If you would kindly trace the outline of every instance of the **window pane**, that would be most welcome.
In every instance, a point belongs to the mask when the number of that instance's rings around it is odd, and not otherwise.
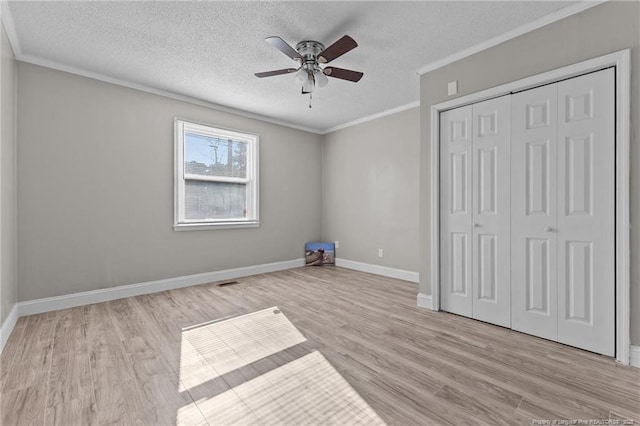
[[[243,178],[247,178],[247,143],[239,141],[214,137],[210,137],[192,133],[185,133],[185,173],[190,174],[196,174],[210,176],[217,176]]]
[[[246,207],[247,191],[246,184],[189,180],[185,181],[185,219],[190,220],[229,219],[246,219]]]

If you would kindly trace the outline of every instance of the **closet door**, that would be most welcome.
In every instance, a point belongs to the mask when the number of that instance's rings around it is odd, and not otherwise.
[[[472,316],[472,262],[471,258],[472,234],[472,120],[472,106],[467,106],[440,113],[440,246],[441,308],[446,311],[470,317]]]
[[[552,84],[512,95],[511,194],[511,253],[512,329],[557,341],[558,330],[557,301],[557,109],[557,84]]]
[[[510,273],[510,101],[510,95],[473,104],[473,135],[472,148],[473,168],[472,172],[473,180],[473,236],[472,256],[473,318],[507,327],[511,326]]]
[[[558,341],[613,357],[615,350],[615,239],[614,213],[615,209],[615,173],[614,72],[611,68],[598,72],[585,75],[558,83],[559,114],[558,127],[558,161],[559,165],[558,186],[559,209],[558,214]]]

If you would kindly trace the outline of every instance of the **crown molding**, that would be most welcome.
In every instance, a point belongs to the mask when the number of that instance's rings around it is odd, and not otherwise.
[[[61,71],[152,94],[220,111],[315,134],[323,135],[417,107],[420,105],[419,101],[413,102],[338,125],[324,130],[295,124],[275,119],[264,115],[256,114],[168,91],[111,77],[31,55],[23,54],[15,28],[9,7],[6,0],[0,0],[0,17],[4,25],[15,56],[16,60]],[[609,0],[585,0],[564,8],[496,37],[426,65],[416,70],[417,74],[421,75],[497,45],[526,33],[608,1]]]
[[[77,75],[120,86],[200,106],[249,118],[315,134],[322,135],[345,128],[417,107],[421,104],[418,100],[401,106],[368,116],[364,117],[324,130],[298,125],[275,119],[265,116],[221,105],[184,95],[156,88],[146,85],[134,83],[128,81],[110,77],[105,75],[70,66],[54,61],[24,54],[16,55],[16,60],[23,62]]]
[[[146,85],[131,82],[111,77],[101,74],[70,66],[53,61],[29,55],[23,54],[15,57],[19,61],[81,76],[128,88],[176,100],[192,104],[257,120],[283,126],[316,134],[323,134],[322,130],[298,125],[237,109],[213,103],[196,98],[156,88]]]
[[[4,26],[16,60],[65,72],[137,90],[196,105],[249,118],[282,126],[320,135],[324,133],[319,129],[302,126],[275,119],[265,116],[213,103],[192,97],[164,90],[141,84],[134,83],[75,67],[70,66],[54,61],[22,53],[21,47],[7,0],[0,0],[0,18]]]
[[[9,6],[6,0],[0,0],[0,18],[3,24],[9,40],[11,47],[16,58],[22,53],[21,48],[17,34],[15,30],[14,22],[11,14]]]
[[[391,115],[420,106],[420,101],[416,101],[403,105],[374,114],[341,124],[337,126],[327,129],[322,132],[323,135],[339,130],[357,125],[366,122],[378,119],[387,116]]]
[[[505,42],[560,20],[579,13],[605,2],[609,0],[584,0],[577,3],[558,10],[500,35],[448,56],[425,65],[416,70],[417,74],[422,75],[440,68]]]

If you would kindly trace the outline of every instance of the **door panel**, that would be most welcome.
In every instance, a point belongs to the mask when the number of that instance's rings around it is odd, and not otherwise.
[[[564,175],[566,179],[566,192],[564,200],[565,215],[569,216],[578,215],[592,215],[591,207],[593,192],[593,173],[592,169],[593,151],[592,135],[571,136],[565,140],[566,153],[566,157]]]
[[[510,167],[510,95],[473,104],[473,195],[473,247],[472,252],[473,262],[473,302],[472,306],[473,318],[507,327],[511,325],[510,298],[510,245],[509,228],[510,206],[510,185],[509,181]]]
[[[552,84],[512,95],[511,104],[512,123],[511,136],[511,272],[512,329],[553,340],[557,339],[557,177],[557,85]]]
[[[528,216],[537,215],[549,216],[549,203],[550,177],[548,168],[550,164],[549,151],[550,139],[539,140],[526,142],[526,156],[525,160],[526,168],[525,172],[526,174],[525,192],[526,198],[526,212]]]
[[[550,289],[551,279],[550,272],[549,239],[530,238],[526,238],[526,274],[525,278],[526,286],[526,312],[536,312],[543,315],[550,315]]]
[[[479,243],[478,246],[478,276],[479,280],[478,299],[495,303],[497,300],[497,279],[496,274],[498,269],[496,251],[496,235],[480,235],[478,239]]]
[[[615,224],[614,220],[615,204],[615,163],[614,70],[611,68],[558,83],[558,160],[560,164],[558,178],[558,197],[562,205],[558,213],[559,274],[558,285],[558,341],[610,356],[615,354]]]
[[[471,156],[472,140],[472,107],[468,106],[441,113],[440,118],[440,182],[441,186],[440,197],[440,246],[441,308],[446,311],[470,317],[472,316],[472,298],[471,294],[472,282],[471,238],[472,218]]]
[[[450,192],[451,205],[450,214],[467,214],[467,195],[468,189],[467,185],[468,165],[468,152],[454,152],[450,154],[450,181],[451,179]]]
[[[498,181],[497,150],[496,146],[488,148],[481,148],[476,151],[479,155],[478,162],[478,176],[480,180],[478,187],[479,188],[478,197],[478,210],[479,214],[490,214],[497,215],[496,202],[498,189],[497,186]]]
[[[451,239],[451,270],[450,274],[451,278],[451,293],[465,297],[469,296],[469,274],[467,266],[467,254],[469,250],[467,239],[468,235],[465,233],[457,233],[454,232],[450,233]]]
[[[582,322],[587,325],[591,325],[593,320],[593,282],[592,277],[593,271],[592,242],[576,241],[567,241],[566,245],[567,249],[566,258],[567,265],[566,276],[566,282],[561,284],[567,286],[566,317],[569,320]],[[560,310],[562,313],[562,306]]]

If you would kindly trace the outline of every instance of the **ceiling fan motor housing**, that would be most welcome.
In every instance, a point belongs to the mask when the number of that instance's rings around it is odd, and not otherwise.
[[[319,62],[317,56],[321,52],[325,49],[324,45],[322,43],[315,41],[308,41],[300,41],[296,46],[296,51],[300,54],[302,58],[301,62],[302,68],[309,72],[313,73],[318,70],[321,70],[319,66]]]
[[[315,60],[317,55],[325,49],[324,45],[322,43],[315,41],[300,41],[296,46],[296,50],[303,58],[303,60]]]

